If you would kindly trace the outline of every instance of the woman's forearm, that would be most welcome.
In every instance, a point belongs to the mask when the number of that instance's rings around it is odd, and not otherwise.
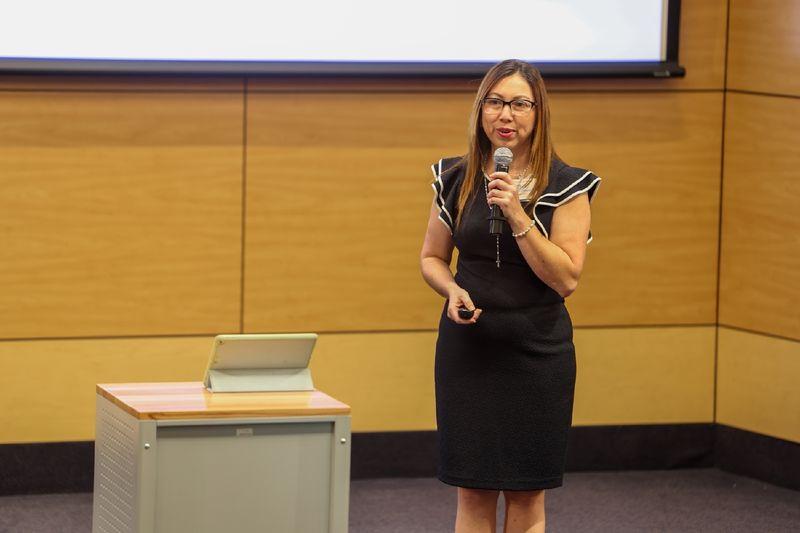
[[[577,287],[579,275],[579,271],[568,254],[558,246],[547,239],[534,227],[523,236],[516,239],[518,245],[523,256],[530,267],[541,280],[564,298],[570,295]],[[508,222],[513,233],[520,233],[530,226],[531,220],[525,214]]]
[[[430,287],[434,289],[439,294],[448,299],[452,288],[457,287],[448,264],[439,257],[429,256],[421,258],[421,271],[423,277]]]

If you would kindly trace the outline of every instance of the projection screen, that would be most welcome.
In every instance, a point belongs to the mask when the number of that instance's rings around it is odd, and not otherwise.
[[[684,70],[676,63],[680,4],[678,0],[529,0],[515,4],[467,0],[381,2],[362,0],[309,0],[298,2],[184,0],[121,2],[102,0],[17,0],[6,7],[0,33],[0,72],[122,72],[311,75],[431,75],[438,76],[479,74],[499,59],[520,58],[535,64],[548,76],[681,76]]]

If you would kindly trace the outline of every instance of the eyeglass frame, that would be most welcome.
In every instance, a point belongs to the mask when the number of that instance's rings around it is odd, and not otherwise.
[[[532,100],[525,98],[516,98],[510,101],[506,101],[500,98],[496,97],[484,97],[481,102],[483,112],[495,115],[501,114],[506,105],[508,105],[511,113],[518,116],[529,113],[536,107],[536,102]],[[511,104],[517,101],[523,101],[531,103],[531,108],[523,113],[515,113],[513,108]],[[502,102],[502,106],[498,112],[494,113],[490,112],[483,108],[486,104],[488,100],[496,100]]]

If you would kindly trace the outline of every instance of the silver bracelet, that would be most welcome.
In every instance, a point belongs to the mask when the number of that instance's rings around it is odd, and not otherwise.
[[[524,230],[519,233],[512,233],[513,238],[518,238],[524,236],[533,228],[535,224],[535,220],[531,220],[531,222],[529,226]]]

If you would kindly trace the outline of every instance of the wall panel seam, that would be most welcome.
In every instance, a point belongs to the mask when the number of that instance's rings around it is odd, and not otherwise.
[[[727,324],[720,323],[717,329],[724,328],[734,331],[756,335],[764,337],[796,343],[800,343],[800,337],[796,338],[784,336],[767,332],[740,327]]]
[[[17,342],[60,341],[118,340],[188,338],[203,338],[215,336],[218,332],[208,332],[204,333],[192,333],[170,334],[138,335],[104,336],[56,337],[30,337],[0,338],[0,343]],[[663,324],[641,325],[606,325],[574,326],[573,330],[607,330],[630,329],[665,329],[710,328],[717,325],[709,322],[709,324]],[[351,335],[384,334],[436,333],[439,329],[435,328],[423,329],[365,330],[314,330],[321,335]]]
[[[739,89],[726,89],[726,92],[746,95],[755,96],[760,96],[777,98],[788,99],[800,100],[800,95],[787,94],[783,93],[774,93],[768,92],[754,91]]]
[[[244,333],[245,279],[246,229],[247,203],[246,199],[247,187],[247,159],[248,137],[248,80],[246,77],[243,82],[242,97],[243,106],[242,119],[242,133],[241,188],[242,192],[241,201],[241,238],[240,261],[240,286],[239,333]]]
[[[728,70],[730,39],[731,1],[727,0],[725,42],[723,86],[725,90],[722,96],[722,112],[720,158],[719,190],[718,203],[718,227],[716,289],[715,293],[716,299],[715,315],[714,364],[712,394],[712,419],[715,423],[717,419],[717,408],[719,337],[720,300],[722,254],[723,208],[724,195],[725,155],[727,98]]]

